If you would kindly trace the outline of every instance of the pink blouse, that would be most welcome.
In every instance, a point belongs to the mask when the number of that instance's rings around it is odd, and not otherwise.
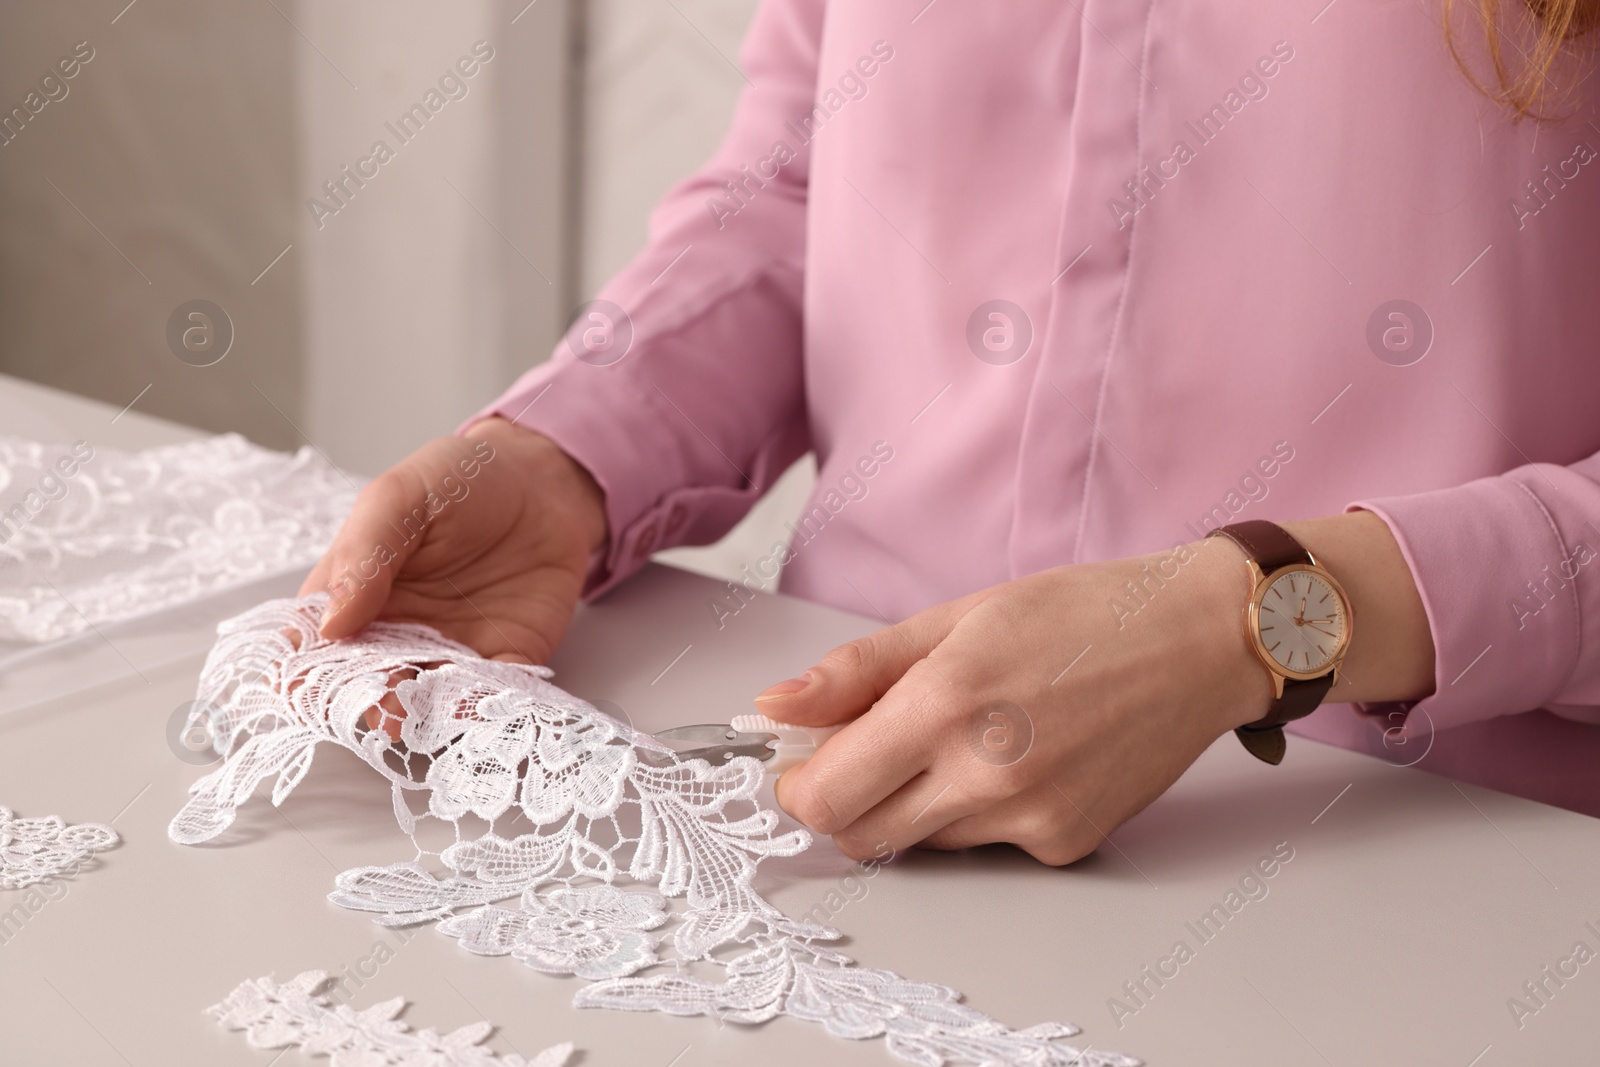
[[[1595,78],[1584,82],[1567,121],[1519,124],[1470,85],[1447,52],[1437,0],[1419,4],[1149,0],[878,0],[872,4],[766,0],[744,46],[748,84],[722,149],[656,208],[648,246],[579,316],[554,355],[487,408],[550,436],[592,472],[606,492],[613,542],[589,589],[596,596],[664,547],[719,538],[798,455],[814,449],[821,476],[790,545],[753,564],[766,577],[782,562],[784,591],[889,619],[1042,568],[1161,550],[1239,518],[1297,519],[1366,506],[1393,528],[1423,594],[1437,647],[1437,693],[1410,711],[1411,749],[1382,744],[1391,709],[1323,708],[1299,729],[1408,763],[1428,744],[1424,766],[1600,815],[1600,639],[1600,413],[1600,298],[1600,173]]]

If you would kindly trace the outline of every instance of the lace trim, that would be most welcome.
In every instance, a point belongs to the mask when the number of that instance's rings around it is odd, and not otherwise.
[[[272,803],[280,805],[307,774],[316,746],[331,742],[355,753],[389,782],[396,819],[416,847],[410,860],[341,873],[329,899],[394,926],[431,922],[475,954],[512,956],[539,970],[589,979],[575,997],[576,1006],[703,1015],[754,1024],[784,1014],[821,1023],[839,1038],[882,1037],[895,1055],[918,1064],[1015,1062],[1051,1067],[1135,1067],[1139,1061],[1115,1052],[1078,1049],[1065,1042],[1078,1028],[1057,1022],[1014,1031],[963,1004],[955,990],[860,966],[826,944],[842,936],[829,927],[784,916],[752,887],[761,861],[797,854],[810,844],[805,831],[777,832],[779,816],[756,802],[763,766],[747,757],[714,767],[703,760],[680,761],[664,746],[550,684],[549,669],[488,661],[423,626],[377,622],[352,639],[328,643],[315,632],[325,597],[270,602],[223,624],[200,681],[192,724],[209,729],[224,763],[197,783],[168,830],[174,841],[192,845],[218,836],[261,783],[272,780]]]
[[[268,451],[232,434],[135,453],[96,449],[81,441],[71,449],[0,437],[0,641],[43,642],[72,636],[96,626],[149,614],[314,562],[334,536],[357,491],[353,482],[307,447],[292,455]]]
[[[223,1002],[207,1010],[227,1030],[245,1030],[248,1045],[260,1049],[296,1048],[308,1056],[329,1056],[337,1067],[359,1064],[363,1067],[564,1067],[574,1050],[571,1043],[554,1046],[527,1060],[518,1055],[497,1056],[480,1045],[495,1029],[488,1021],[466,1026],[443,1036],[430,1029],[414,1032],[396,1017],[406,1008],[405,998],[395,998],[358,1012],[345,1004],[331,1008],[327,999],[316,993],[328,983],[327,973],[310,970],[281,985],[268,976],[243,982]]]
[[[93,854],[111,847],[119,842],[119,836],[108,827],[97,824],[67,825],[57,816],[22,819],[15,818],[11,809],[0,806],[0,889],[15,890],[41,883],[76,868]]]

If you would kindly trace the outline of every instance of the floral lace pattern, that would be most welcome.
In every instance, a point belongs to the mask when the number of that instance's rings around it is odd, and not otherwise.
[[[39,643],[72,636],[99,625],[144,615],[315,562],[355,500],[356,484],[307,447],[292,455],[261,449],[237,435],[230,434],[131,454],[80,443],[69,449],[0,437],[0,641]]]
[[[811,842],[805,831],[778,832],[779,817],[756,800],[764,768],[746,756],[715,767],[700,759],[682,761],[660,743],[553,686],[548,669],[484,660],[425,626],[377,622],[353,638],[328,643],[315,632],[325,598],[271,601],[224,624],[202,674],[192,723],[208,728],[224,763],[197,783],[168,830],[174,842],[196,844],[223,833],[260,784],[272,780],[271,802],[281,805],[306,774],[317,745],[331,742],[355,753],[389,782],[395,816],[416,847],[410,860],[341,873],[329,899],[395,926],[430,922],[474,953],[512,956],[539,970],[587,978],[575,1005],[762,1022],[783,1014],[818,1022],[839,1038],[884,1038],[889,1051],[915,1064],[1019,1063],[1050,1067],[1135,1067],[1132,1057],[1066,1044],[1077,1028],[1055,1022],[1015,1031],[964,1005],[955,990],[860,966],[827,944],[842,936],[829,927],[784,916],[752,887],[762,860],[798,854]],[[430,820],[445,824],[447,843],[420,831]]]
[[[25,888],[48,880],[75,868],[94,853],[110,848],[121,840],[109,827],[96,824],[67,825],[57,816],[17,819],[10,809],[0,806],[0,889],[12,890]]]
[[[397,1017],[406,1005],[401,997],[358,1011],[346,1005],[333,1006],[317,992],[329,982],[326,972],[308,971],[281,985],[269,976],[243,982],[221,1003],[207,1010],[227,1029],[245,1031],[247,1043],[257,1049],[297,1048],[308,1056],[329,1056],[333,1067],[564,1067],[574,1050],[571,1043],[554,1046],[528,1060],[518,1055],[498,1056],[481,1046],[494,1029],[492,1024],[483,1021],[442,1036],[432,1030],[413,1031]]]

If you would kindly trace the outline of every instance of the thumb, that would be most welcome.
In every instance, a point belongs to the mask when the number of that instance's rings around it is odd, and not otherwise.
[[[302,588],[302,595],[326,590],[330,598],[318,628],[323,638],[338,639],[355,633],[375,619],[386,604],[400,568],[426,538],[418,536],[407,541],[395,534],[400,524],[412,516],[411,507],[416,502],[401,478],[385,475],[370,483],[359,495],[353,509],[325,555]]]
[[[757,710],[776,721],[804,726],[829,726],[849,721],[867,712],[917,662],[925,657],[946,637],[965,608],[964,600],[931,608],[907,620],[832,649],[818,664],[800,676],[776,684],[754,697]]]

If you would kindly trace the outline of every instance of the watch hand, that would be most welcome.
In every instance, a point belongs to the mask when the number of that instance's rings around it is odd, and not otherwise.
[[[1290,631],[1294,638],[1302,647],[1302,649],[1307,651],[1314,650],[1321,654],[1321,649],[1312,643],[1300,629],[1297,628]]]

